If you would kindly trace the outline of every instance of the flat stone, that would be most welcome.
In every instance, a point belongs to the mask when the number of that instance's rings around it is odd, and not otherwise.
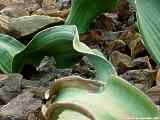
[[[132,61],[131,57],[125,54],[121,53],[118,51],[113,51],[110,56],[110,59],[112,63],[118,72],[119,73],[123,73],[128,69],[133,67]]]
[[[12,18],[10,23],[10,27],[11,31],[16,31],[21,34],[19,35],[21,36],[25,36],[35,32],[45,27],[46,26],[53,24],[55,24],[59,22],[61,22],[64,20],[62,19],[57,17],[41,16],[35,15],[37,16],[26,16],[18,18]]]
[[[157,71],[155,70],[143,69],[139,69],[141,70],[129,70],[123,74],[120,75],[121,77],[130,82],[134,84],[142,84],[144,85],[143,88],[144,91],[149,89],[150,88],[151,88],[155,81],[156,77],[156,75]]]
[[[109,55],[114,51],[124,52],[126,49],[126,43],[124,41],[120,40],[115,40],[111,41],[106,42],[108,41],[105,42],[104,50],[107,55]]]
[[[106,32],[113,31],[114,31],[115,27],[115,22],[114,24],[115,20],[114,22],[115,17],[114,16],[116,15],[104,14],[100,16],[96,19],[95,29],[96,28],[97,29],[101,29]]]
[[[0,108],[0,113],[5,115],[8,116],[14,116],[18,118],[24,118],[28,113],[32,111],[36,111],[37,109],[41,107],[41,95],[39,95],[40,92],[45,92],[43,91],[47,89],[36,88],[33,90],[34,89],[25,92],[19,95],[15,98],[13,99],[7,104]],[[42,94],[44,93],[40,93]]]
[[[0,30],[0,32],[5,33],[7,33],[17,38],[23,37],[34,33],[39,31],[40,30],[41,30],[50,25],[61,23],[63,22],[63,19],[59,18],[60,17],[56,17],[42,16],[37,15],[35,16],[25,16],[17,18],[10,18],[6,16],[0,16],[0,28],[3,28],[1,29]]]
[[[102,36],[104,40],[109,41],[117,40],[119,36],[120,32],[115,32],[109,31],[111,32],[104,32]]]
[[[128,0],[118,0],[116,11],[118,16],[120,20],[124,20],[128,18],[129,18],[130,14],[130,12]]]
[[[157,104],[160,105],[160,85],[157,85],[157,86],[150,88],[152,89],[147,90],[146,94]]]
[[[150,67],[148,66],[149,58],[148,56],[144,56],[146,57],[141,57],[134,59],[133,60],[134,67],[140,69],[144,69]]]
[[[137,56],[141,53],[145,51],[143,50],[145,50],[143,45],[141,41],[142,41],[142,38],[140,34],[136,32],[130,31],[125,31],[127,32],[123,32],[120,36],[119,39],[123,40],[127,45],[129,48],[130,49],[132,58],[136,57]]]
[[[0,15],[0,33],[8,33],[9,31],[9,24],[10,20],[9,22],[10,18],[8,16],[4,16]]]
[[[56,4],[60,9],[69,8],[71,4],[71,0],[57,0],[56,3]]]
[[[132,40],[130,41],[129,41],[128,45],[131,51],[131,56],[134,57],[138,55],[138,54],[143,52],[144,51],[144,47],[142,43],[142,39],[139,34],[135,34]]]
[[[66,18],[69,12],[69,10],[67,9],[62,10],[54,9],[43,9],[41,8],[37,10],[32,13],[32,15],[45,15],[49,16],[56,17]]]
[[[8,75],[5,79],[0,80],[0,105],[7,104],[11,99],[15,97],[19,94],[21,93],[22,89],[21,90],[22,86],[22,76],[19,74],[12,74]]]
[[[5,15],[9,17],[15,17],[28,16],[30,15],[28,11],[22,7],[20,6],[16,6],[18,5],[14,6],[16,5],[12,6],[8,6],[2,9],[0,12],[1,15]]]
[[[9,5],[14,1],[16,0],[0,0],[0,4],[2,4],[6,6]]]
[[[55,0],[43,0],[42,4],[42,8],[47,9],[54,9],[56,7],[55,4]]]
[[[1,4],[5,6],[6,6],[6,8],[14,9],[12,8],[16,9],[17,7],[17,10],[20,8],[23,8],[23,11],[17,11],[15,9],[15,13],[14,11],[15,14],[11,14],[14,16],[18,13],[25,14],[23,13],[24,11],[24,10],[29,13],[30,13],[40,8],[40,4],[38,0],[0,0],[0,4]],[[13,11],[8,11],[11,12],[13,13]]]

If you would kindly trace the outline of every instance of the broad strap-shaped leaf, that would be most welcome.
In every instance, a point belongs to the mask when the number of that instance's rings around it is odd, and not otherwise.
[[[117,77],[115,75],[109,77],[111,78],[106,81],[108,82],[103,82],[95,80],[91,80],[82,78],[76,76],[72,76],[63,78],[57,80],[53,83],[49,93],[50,94],[46,93],[46,97],[47,99],[50,95],[49,100],[46,105],[43,105],[42,110],[43,114],[50,120],[106,120],[116,120],[139,119],[149,118],[153,119],[159,117],[159,113],[157,109],[154,105],[148,98],[147,96],[143,94],[140,90],[131,85],[121,78]]]
[[[17,65],[20,66],[24,64],[26,64],[30,62],[33,64],[39,63],[41,59],[45,56],[52,56],[55,58],[56,62],[56,66],[60,68],[65,68],[70,66],[78,62],[82,56],[86,55],[88,57],[89,61],[96,65],[97,75],[97,77],[102,78],[102,74],[100,75],[99,73],[105,72],[103,75],[117,74],[116,73],[116,72],[112,65],[105,58],[102,54],[95,50],[92,50],[84,44],[79,41],[79,35],[76,26],[65,25],[59,26],[58,26],[51,28],[45,30],[37,34],[22,52],[16,55],[14,60],[13,63],[13,70],[18,71],[15,69]],[[25,61],[23,60],[25,57]]]
[[[11,73],[12,71],[12,64],[14,56],[18,53],[22,51],[25,47],[25,46],[18,41],[12,37],[7,35],[1,34],[0,35],[0,71],[4,72],[5,73]]]
[[[79,54],[76,50],[73,49],[73,39],[75,35],[75,26],[65,26],[61,25],[63,26],[57,26],[49,28],[43,31],[42,31],[33,37],[33,38],[30,42],[22,52],[16,55],[13,61],[13,71],[17,71],[20,72],[22,68],[23,65],[28,64],[35,64],[35,65],[39,64],[43,57],[46,56],[53,56],[55,59],[56,63],[56,67],[60,68],[64,68],[69,67],[74,64],[78,62],[81,59],[82,55],[83,54]]]
[[[139,29],[143,36],[143,41],[144,45],[150,54],[157,63],[159,66],[160,64],[160,33],[160,9],[159,4],[160,6],[160,0],[136,0],[137,15],[138,21]]]
[[[52,56],[55,58],[56,62],[56,66],[60,68],[65,68],[70,66],[76,63],[85,55],[88,57],[89,61],[95,65],[97,72],[97,77],[103,80],[103,76],[107,77],[112,74],[116,74],[116,72],[112,65],[105,58],[101,53],[96,50],[93,50],[88,47],[79,41],[79,37],[78,32],[76,26],[64,25],[60,26],[56,26],[51,28],[45,29],[47,30],[42,31],[35,36],[33,38],[30,42],[25,48],[25,49],[20,48],[18,52],[17,50],[16,53],[12,55],[12,49],[8,49],[6,50],[4,49],[6,54],[8,52],[12,58],[8,64],[10,66],[7,71],[10,72],[20,72],[25,64],[35,64],[35,65],[39,64],[43,57],[46,56]],[[18,46],[22,45],[22,44],[11,37],[8,36],[7,40],[13,41],[12,43],[16,44]],[[6,38],[5,37],[1,37],[0,42],[5,45],[11,47],[13,46],[8,42],[4,42]],[[2,65],[0,69],[4,71],[5,68]],[[99,73],[104,73],[102,77],[102,74]],[[3,59],[1,60],[5,62]]]
[[[6,62],[1,59],[1,64],[0,69],[4,72],[16,72],[21,70],[25,64],[39,64],[42,58],[47,55],[55,57],[57,67],[67,67],[74,64],[81,59],[82,56],[87,56],[89,60],[95,67],[97,74],[97,79],[100,81],[88,80],[78,77],[74,77],[66,78],[69,80],[64,79],[56,81],[51,89],[49,94],[51,101],[48,103],[52,103],[45,108],[47,113],[46,116],[50,117],[56,120],[58,117],[59,113],[67,109],[72,110],[67,113],[65,119],[71,120],[73,115],[78,115],[80,120],[85,119],[84,115],[93,120],[110,120],[114,119],[118,120],[124,117],[126,118],[131,117],[131,118],[138,117],[157,117],[159,113],[156,108],[148,98],[144,94],[128,83],[121,78],[117,77],[116,72],[111,63],[106,60],[102,53],[96,50],[91,49],[84,44],[79,41],[79,37],[78,32],[76,26],[61,25],[63,26],[58,26],[47,29],[37,34],[31,41],[27,46],[25,46],[13,38],[9,36],[3,35],[0,39],[0,45],[6,49],[2,49],[8,56],[5,58],[9,61]],[[7,63],[7,69],[3,66]],[[71,112],[75,110],[77,112]]]

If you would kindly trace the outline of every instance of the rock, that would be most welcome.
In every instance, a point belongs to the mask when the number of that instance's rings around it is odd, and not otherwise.
[[[70,74],[73,75],[73,74],[76,75],[80,76],[84,78],[91,78],[89,79],[97,77],[96,76],[96,71],[94,67],[92,66],[94,65],[91,65],[86,57],[82,57],[84,58],[80,61],[81,62],[73,66],[72,70],[72,74]]]
[[[130,68],[134,67],[133,66],[131,57],[125,54],[121,53],[118,51],[113,51],[110,56],[110,59],[112,63],[118,72],[118,73],[122,74],[120,73],[123,73]]]
[[[7,116],[14,116],[18,118],[25,118],[28,113],[31,112],[35,111],[39,108],[41,107],[41,96],[40,96],[36,94],[42,92],[44,92],[46,89],[35,88],[34,91],[33,90],[29,91],[27,91],[19,95],[15,98],[10,101],[9,103],[2,107],[1,106],[0,112],[1,114],[5,114]],[[35,90],[37,93],[34,92]],[[44,93],[40,93],[42,94]]]
[[[157,71],[155,70],[142,69],[140,70],[129,70],[123,74],[120,75],[121,77],[128,81],[132,83],[141,84],[145,85],[143,87],[143,89],[144,91],[150,88],[154,85],[156,77],[156,75]]]
[[[38,4],[38,0],[24,0],[23,5],[24,7],[22,8],[24,8],[30,13],[34,12],[35,11],[41,7],[39,3]]]
[[[157,104],[160,105],[160,86],[158,85],[154,87],[153,87],[150,89],[146,91],[146,93],[152,100],[153,101]]]
[[[91,48],[96,49],[101,49],[102,51],[104,43],[105,42],[102,37],[101,34],[101,32],[100,31],[92,30],[90,31],[85,33],[81,33],[80,36],[80,41],[85,43],[85,44]]]
[[[56,79],[67,76],[71,75],[72,71],[72,69],[71,68],[68,68],[64,69],[56,69],[55,72],[55,77]]]
[[[128,45],[131,51],[131,56],[134,57],[140,53],[142,53],[144,51],[144,47],[141,41],[142,41],[142,40],[138,34],[135,34],[135,35],[131,41],[130,40]]]
[[[0,10],[6,7],[5,5],[0,3]]]
[[[145,50],[143,45],[141,41],[142,41],[142,39],[139,33],[138,33],[131,31],[126,31],[128,32],[124,32],[121,34],[119,39],[123,40],[124,41],[125,41],[129,48],[131,52],[131,55],[133,58],[137,56],[143,52],[145,51],[143,50]]]
[[[51,57],[45,56],[42,60],[40,64],[37,68],[38,71],[48,72],[56,68],[54,67],[56,66],[54,66],[56,62],[53,57]]]
[[[36,69],[40,71],[40,76],[36,77],[38,78],[33,78],[32,82],[34,81],[38,81],[41,86],[48,87],[51,83],[52,81],[53,83],[54,79],[62,78],[63,77],[73,75],[71,74],[82,76],[86,78],[91,78],[95,77],[95,71],[92,65],[91,65],[86,61],[88,60],[84,58],[79,62],[81,63],[75,64],[72,68],[62,69],[58,69],[54,66],[55,64],[55,62],[53,58],[52,57],[48,57],[46,56],[41,62],[38,68]]]
[[[12,0],[0,0],[0,4],[7,6],[8,5],[12,3],[14,1]]]
[[[144,89],[144,84],[143,83],[139,84],[141,83],[137,84],[134,84],[135,87],[143,91]]]
[[[43,8],[39,9],[32,13],[32,15],[45,15],[49,16],[56,17],[66,18],[69,12],[69,10],[67,9],[61,11],[56,9],[48,9],[50,10],[42,9]]]
[[[24,118],[19,118],[15,116],[9,116],[5,115],[1,116],[0,114],[0,120],[27,120]]]
[[[27,116],[27,120],[46,120],[42,114],[41,111],[41,109],[37,109],[36,111],[29,112]]]
[[[48,26],[54,25],[55,24],[59,24],[63,22],[63,19],[62,19],[58,17],[41,16],[37,15],[35,16],[27,16],[16,18],[9,18],[5,16],[1,16],[0,19],[0,28],[1,26],[3,30],[1,31],[4,33],[6,32],[11,35],[17,38],[23,37],[34,33],[39,31],[43,29]]]
[[[37,119],[35,115],[36,114],[30,113],[27,115],[27,120],[36,120]]]
[[[43,0],[35,0],[37,4],[38,3],[40,6],[41,8],[42,6]]]
[[[26,14],[26,12],[30,14],[32,12],[40,8],[40,3],[39,5],[38,0],[37,1],[35,0],[7,0],[5,1],[1,0],[0,3],[1,4],[5,5],[8,13],[10,13],[9,15],[13,16],[14,17],[19,17],[23,15],[24,17],[23,13],[24,14],[23,12],[25,11]],[[17,11],[19,10],[20,7],[21,9],[21,11]],[[4,2],[1,2],[2,1]]]
[[[52,57],[48,57],[46,56],[41,62],[39,66],[37,67],[37,71],[40,71],[38,72],[37,73],[32,75],[32,78],[30,80],[24,79],[23,78],[22,84],[22,88],[25,89],[30,89],[36,87],[40,87],[40,86],[44,87],[48,87],[51,83],[52,81],[53,83],[54,79],[62,77],[71,75],[72,71],[72,69],[71,68],[65,69],[58,69],[54,66],[55,62],[53,58]]]
[[[10,18],[8,16],[4,16],[0,15],[0,33],[8,33],[9,31],[9,24],[10,20],[9,22]]]
[[[132,63],[133,63],[134,67],[137,69],[144,69],[150,67],[148,66],[149,58],[148,56],[144,56],[146,57],[141,57],[134,59]]]
[[[120,40],[115,40],[111,41],[107,42],[109,41],[105,41],[104,52],[108,55],[109,55],[114,51],[124,52],[126,49],[126,43],[124,41]]]
[[[35,88],[36,87],[40,87],[41,86],[40,81],[32,80],[23,79],[22,84],[22,89],[26,90],[27,89]],[[32,79],[34,79],[33,77]]]
[[[9,75],[5,78],[2,80],[0,80],[0,105],[3,105],[8,103],[11,99],[15,97],[22,92],[22,75],[18,74],[11,74]]]
[[[115,27],[114,24],[115,26],[115,21],[117,20],[115,20],[117,16],[114,14],[106,14],[108,13],[104,14],[100,16],[96,19],[96,23],[95,27],[96,29],[100,29],[106,32],[107,30],[107,32],[110,31],[114,31]]]
[[[71,68],[65,69],[58,69],[53,65],[55,65],[55,61],[53,57],[50,57],[46,56],[41,62],[39,66],[37,68],[38,72],[39,70],[41,75],[37,80],[37,81],[40,81],[40,84],[43,86],[49,86],[50,83],[56,78],[62,77],[66,76],[71,75],[72,71],[72,70]],[[35,78],[34,79],[36,80]]]
[[[56,5],[55,4],[55,0],[43,0],[42,4],[42,8],[45,9],[55,9]]]
[[[59,9],[65,9],[70,7],[71,5],[71,0],[58,0],[56,1],[56,5],[57,5]]]
[[[1,15],[5,15],[9,17],[15,17],[28,16],[30,15],[28,11],[22,7],[20,6],[16,6],[18,5],[14,6],[8,6],[1,10],[0,13]]]
[[[129,4],[127,0],[118,0],[116,11],[117,11],[117,14],[120,20],[123,20],[129,18],[130,13]]]
[[[119,36],[120,32],[104,32],[102,36],[105,41],[110,41],[117,40]]]
[[[15,31],[19,33],[20,35],[19,37],[25,36],[33,33],[40,30],[41,29],[47,26],[61,22],[63,22],[63,19],[56,17],[42,16],[38,16],[39,15],[35,16],[26,16],[18,18],[12,18],[10,23],[10,27],[11,31]]]

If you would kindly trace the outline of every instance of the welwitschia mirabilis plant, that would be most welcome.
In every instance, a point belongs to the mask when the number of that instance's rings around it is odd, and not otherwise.
[[[58,118],[68,120],[89,120],[87,119],[94,120],[116,120],[123,119],[148,118],[157,118],[159,115],[157,109],[151,101],[140,91],[131,85],[121,78],[117,76],[116,72],[112,66],[105,58],[102,54],[96,50],[93,50],[87,47],[86,45],[79,41],[78,33],[76,27],[74,27],[73,47],[77,51],[87,56],[90,63],[94,64],[97,74],[96,80],[83,79],[79,77],[73,76],[60,79],[55,81],[52,86],[49,92],[46,93],[45,98],[50,100],[42,108],[43,113],[46,117],[51,120],[57,120]]]
[[[65,22],[65,24],[70,25],[76,25],[78,29],[79,32],[82,33],[80,32],[85,32],[87,31],[90,24],[97,15],[102,13],[106,11],[110,11],[114,9],[116,5],[117,1],[118,0],[93,0],[95,1],[91,0],[72,0],[71,3],[71,7],[70,12]]]
[[[13,72],[20,72],[24,64],[38,64],[43,57],[47,55],[50,56],[54,56],[57,66],[63,68],[67,67],[74,64],[79,61],[82,56],[87,56],[90,63],[92,63],[95,67],[97,74],[96,80],[88,80],[78,77],[71,77],[65,78],[55,81],[47,97],[49,100],[46,105],[42,107],[43,112],[45,116],[52,120],[58,119],[60,112],[64,111],[68,113],[64,115],[66,120],[70,120],[74,118],[78,113],[79,120],[81,120],[86,117],[92,120],[109,120],[122,118],[149,117],[153,118],[158,116],[159,113],[154,105],[144,94],[128,83],[121,78],[118,77],[113,67],[105,58],[102,53],[96,50],[91,49],[84,44],[79,41],[79,37],[78,32],[76,26],[63,25],[47,29],[39,33],[35,36],[33,38],[27,46],[25,46],[10,36],[1,34],[0,37],[0,53],[3,58],[0,62],[0,70],[6,73]]]

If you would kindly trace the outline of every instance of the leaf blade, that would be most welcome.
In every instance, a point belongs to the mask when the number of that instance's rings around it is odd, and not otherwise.
[[[160,15],[160,10],[158,4],[159,6],[160,2],[159,0],[153,0],[155,1],[148,0],[147,2],[144,0],[136,0],[137,15],[138,21],[139,29],[142,34],[144,39],[143,38],[143,43],[146,48],[152,57],[156,62],[159,66],[160,64],[160,53],[159,55],[160,47],[159,40],[160,36],[159,31],[160,33],[160,29],[159,25],[160,21],[159,17]],[[151,16],[152,14],[152,18]]]
[[[61,78],[53,83],[50,92],[55,94],[49,94],[57,97],[54,98],[53,104],[50,105],[48,109],[46,116],[48,116],[51,120],[51,118],[56,120],[58,117],[62,112],[72,110],[72,111],[81,113],[81,115],[78,115],[80,120],[85,116],[89,118],[89,119],[98,120],[114,120],[125,119],[146,118],[150,118],[159,117],[159,113],[156,107],[155,106],[146,95],[136,88],[131,85],[121,78],[114,76],[110,77],[106,85],[104,82],[100,83],[96,80],[92,80],[76,77],[78,76],[71,76],[69,77]],[[74,117],[75,113],[70,112],[67,114],[62,114],[63,116],[62,118],[66,120],[72,120],[72,117]],[[65,119],[65,118],[69,118],[70,119]],[[59,105],[56,107],[54,106]]]
[[[7,73],[12,72],[12,65],[13,59],[15,54],[19,52],[25,48],[25,46],[12,37],[7,35],[1,34],[0,35],[0,57],[1,55],[0,63],[0,67],[2,72]]]

